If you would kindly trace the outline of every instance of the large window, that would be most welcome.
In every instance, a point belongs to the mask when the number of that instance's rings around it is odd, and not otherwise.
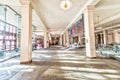
[[[14,50],[16,47],[16,40],[17,42],[16,37],[17,32],[16,34],[17,28],[16,26],[15,26],[0,20],[0,50]],[[5,27],[5,28],[4,29],[4,27]]]
[[[16,46],[19,45],[20,41],[20,19],[21,19],[19,14],[9,6],[5,5],[0,5],[0,50],[5,50],[5,51],[9,50],[13,50],[20,47],[21,46]],[[18,45],[17,43],[18,40]]]

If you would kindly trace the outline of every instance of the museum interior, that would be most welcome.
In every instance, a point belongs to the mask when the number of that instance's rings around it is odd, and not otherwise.
[[[0,80],[120,80],[120,0],[0,0]]]

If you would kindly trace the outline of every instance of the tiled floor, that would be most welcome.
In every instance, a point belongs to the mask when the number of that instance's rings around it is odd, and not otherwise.
[[[95,59],[89,59],[85,57],[85,53],[84,49],[70,50],[67,48],[58,47],[56,48],[52,47],[52,48],[44,50],[38,50],[33,52],[33,62],[30,64],[24,65],[20,65],[19,62],[19,57],[17,57],[8,61],[4,62],[5,63],[0,63],[0,80],[120,80],[120,62],[110,59],[105,57],[99,56]]]

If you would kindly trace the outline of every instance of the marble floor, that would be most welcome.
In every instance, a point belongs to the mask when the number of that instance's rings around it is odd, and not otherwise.
[[[52,47],[48,49],[44,49],[33,51],[33,62],[29,64],[19,64],[19,57],[16,57],[5,62],[0,63],[0,80],[120,80],[120,62],[114,60],[109,58],[98,55],[96,59],[90,59],[85,57],[85,51],[82,47],[82,49],[70,49],[63,47],[55,46],[57,47]]]

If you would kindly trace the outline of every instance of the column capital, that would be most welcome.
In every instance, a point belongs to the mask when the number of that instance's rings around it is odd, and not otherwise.
[[[20,0],[18,1],[22,4],[20,5],[30,5],[32,9],[33,7],[33,2],[32,4],[31,0]]]
[[[94,9],[94,5],[88,5],[87,7],[88,11],[93,11]]]
[[[30,4],[30,0],[20,0],[18,1],[22,4],[20,5],[29,5]]]

